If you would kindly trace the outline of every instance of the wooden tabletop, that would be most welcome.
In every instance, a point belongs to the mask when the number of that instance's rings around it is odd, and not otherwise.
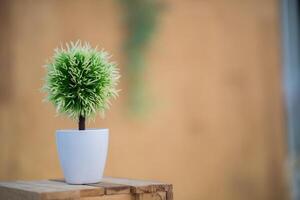
[[[49,180],[27,181],[14,181],[0,182],[0,200],[72,200],[173,200],[172,186],[171,184],[155,181],[136,180],[119,178],[105,177],[100,183],[83,185],[71,185],[67,184],[62,180]]]

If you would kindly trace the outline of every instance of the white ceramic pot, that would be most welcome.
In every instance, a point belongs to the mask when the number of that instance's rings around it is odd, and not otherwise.
[[[106,160],[108,148],[109,129],[88,129],[86,130],[57,130],[56,135],[56,139],[59,157],[61,165],[64,175],[66,182],[70,184],[82,184],[95,183],[100,182],[103,176]]]

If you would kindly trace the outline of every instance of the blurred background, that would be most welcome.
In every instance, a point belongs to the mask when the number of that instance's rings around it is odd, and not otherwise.
[[[277,0],[102,0],[0,0],[0,180],[28,179],[45,179],[62,177],[57,155],[55,141],[55,133],[57,129],[77,128],[77,123],[63,116],[57,116],[54,107],[49,103],[41,102],[45,96],[40,90],[45,72],[43,66],[53,54],[53,49],[66,42],[80,40],[89,42],[112,53],[121,70],[120,95],[104,118],[89,122],[88,127],[108,127],[110,131],[109,153],[105,172],[106,176],[159,180],[174,183],[174,199],[179,200],[199,200],[203,199],[220,200],[282,200],[291,198],[292,170],[289,164],[288,122],[284,88],[283,41],[282,18],[283,3]]]

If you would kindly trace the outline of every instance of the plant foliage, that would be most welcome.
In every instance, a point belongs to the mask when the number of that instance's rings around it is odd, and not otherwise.
[[[55,49],[54,57],[46,64],[47,73],[43,89],[48,93],[47,100],[53,103],[56,107],[58,113],[63,113],[74,119],[78,120],[80,116],[87,118],[92,117],[97,113],[100,112],[104,113],[105,110],[109,108],[111,98],[118,96],[118,91],[116,88],[120,75],[115,63],[110,61],[110,55],[104,51],[98,51],[97,48],[93,48],[87,43],[82,44],[79,40],[75,43],[67,43],[65,48],[63,47]]]

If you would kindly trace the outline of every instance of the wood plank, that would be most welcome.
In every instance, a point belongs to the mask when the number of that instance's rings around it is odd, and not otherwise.
[[[89,186],[100,187],[104,188],[104,194],[108,195],[111,194],[117,194],[136,193],[153,193],[161,191],[164,192],[168,191],[172,191],[172,184],[165,183],[165,182],[149,180],[141,180],[131,179],[119,178],[107,177],[103,177],[102,181],[98,183],[90,184],[85,184]],[[56,181],[64,183],[64,180],[60,179],[56,179],[52,181]]]
[[[41,193],[41,197],[40,200],[68,200],[66,199],[79,200],[81,198],[80,195],[80,191],[61,191],[59,192],[49,192]]]
[[[70,185],[65,183],[54,181],[43,180],[41,181],[26,181],[4,182],[0,182],[0,188],[2,189],[2,193],[8,193],[6,192],[9,188],[9,195],[13,196],[13,194],[17,193],[16,196],[21,194],[28,195],[29,197],[33,196],[38,199],[52,200],[53,199],[65,199],[69,198],[78,199],[82,197],[88,197],[99,196],[104,195],[104,188],[84,185]]]
[[[80,198],[80,200],[136,200],[135,196],[131,194],[118,194],[116,195],[106,195],[98,197],[88,197]]]
[[[36,192],[29,192],[25,190],[13,188],[4,187],[0,187],[0,199],[3,200],[40,200],[41,198],[40,194]]]
[[[16,181],[19,183],[25,183],[30,184],[37,187],[45,187],[53,189],[55,192],[64,191],[71,191],[78,190],[80,195],[80,197],[99,196],[104,195],[105,193],[104,188],[99,186],[95,187],[86,185],[74,185],[68,184],[64,182],[60,181],[46,180],[42,180],[38,181]]]
[[[136,200],[167,200],[166,192],[159,192],[155,193],[144,193],[136,194]]]
[[[32,184],[35,182],[31,181],[16,181],[14,182],[1,182],[0,184],[0,188],[4,188],[3,194],[8,193],[4,190],[9,188],[10,192],[9,191],[11,197],[18,199],[18,198],[22,199],[24,197],[20,196],[20,193],[25,195],[26,197],[29,196],[29,200],[32,195],[35,199],[42,200],[53,200],[51,199],[60,200],[70,198],[75,199],[79,199],[80,197],[80,190],[73,189],[71,190],[65,189],[59,188],[61,189],[50,187],[45,186],[47,185],[42,185]]]
[[[172,200],[172,185],[154,181],[147,181],[115,178],[105,177],[101,183],[85,185],[73,185],[67,184],[61,180],[57,181],[51,180],[27,181],[0,182],[0,200],[18,200],[22,199],[27,200],[63,200],[68,199],[77,200],[81,199],[88,200],[136,200],[134,199],[143,200],[153,199],[168,200]]]
[[[20,182],[14,181],[16,182],[0,182],[0,188],[8,188],[12,189],[21,190],[29,192],[40,193],[45,192],[49,192],[53,191],[53,189],[45,187],[39,186],[34,186],[29,183],[24,182]]]
[[[173,185],[162,182],[156,181],[137,180],[120,178],[105,177],[101,180],[106,183],[111,183],[125,185],[130,186],[132,194],[133,193],[153,193],[161,191],[167,191],[172,190],[172,186]]]
[[[166,192],[166,199],[169,200],[173,200],[173,193],[172,189]]]
[[[136,186],[155,185],[164,184],[168,184],[160,181],[148,180],[141,180],[133,179],[123,178],[107,177],[103,177],[102,181],[104,182],[111,183],[121,184],[125,185]]]
[[[126,185],[119,184],[113,183],[103,182],[99,182],[101,183],[89,184],[88,185],[97,187],[101,187],[104,188],[105,192],[106,195],[119,194],[128,194],[132,191],[131,190],[130,186]]]

